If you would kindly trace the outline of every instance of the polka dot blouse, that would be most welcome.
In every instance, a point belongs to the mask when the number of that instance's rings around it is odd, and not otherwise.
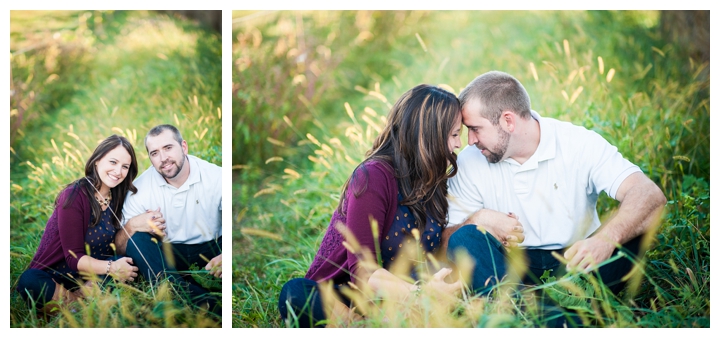
[[[414,267],[417,263],[425,261],[425,253],[435,253],[440,244],[442,228],[435,220],[428,216],[425,222],[425,229],[417,242],[412,233],[412,229],[418,229],[418,222],[410,211],[408,207],[398,203],[398,207],[395,213],[395,218],[388,232],[382,239],[380,244],[382,264],[383,268],[388,269],[395,262],[402,259],[408,259],[412,266],[411,275],[415,279]],[[411,246],[417,249],[414,254],[408,250]],[[401,194],[398,194],[398,201],[402,200]]]

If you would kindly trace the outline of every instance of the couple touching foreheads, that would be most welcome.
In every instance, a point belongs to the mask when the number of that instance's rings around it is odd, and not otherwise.
[[[60,303],[83,297],[87,287],[98,281],[104,285],[112,279],[122,282],[134,282],[140,274],[153,287],[166,278],[190,302],[221,317],[220,297],[205,289],[190,276],[180,273],[195,265],[204,268],[217,278],[221,277],[222,246],[221,241],[221,200],[222,194],[221,167],[188,154],[188,145],[175,126],[164,124],[152,128],[144,139],[145,147],[152,165],[136,179],[138,166],[133,146],[125,137],[113,135],[100,142],[86,163],[84,177],[68,184],[58,195],[36,253],[28,269],[20,276],[16,289],[29,304],[40,310],[51,311]]]
[[[638,167],[623,157],[618,150],[598,134],[579,126],[542,116],[531,109],[529,95],[517,79],[503,72],[493,71],[477,76],[457,96],[437,86],[419,85],[403,94],[388,113],[386,125],[367,154],[345,183],[340,199],[318,251],[304,278],[291,279],[282,288],[278,305],[280,314],[287,325],[305,327],[322,326],[355,306],[342,288],[368,287],[374,291],[391,290],[394,296],[409,295],[424,287],[454,295],[466,286],[476,295],[489,295],[507,275],[513,260],[519,259],[526,268],[522,284],[541,284],[540,276],[548,269],[553,276],[563,276],[567,269],[579,269],[595,274],[616,294],[621,290],[635,258],[642,255],[641,239],[656,223],[666,202],[664,194]],[[596,208],[598,197],[602,191],[621,203],[617,213],[601,225]],[[440,268],[424,260],[402,258],[408,247],[420,249],[426,258],[431,255],[444,261]],[[464,254],[474,263],[468,274],[453,280],[451,272]],[[453,152],[461,146],[460,136],[462,124],[468,128],[468,146],[457,155]],[[409,271],[401,276],[394,274],[393,264],[400,261],[409,262]],[[362,250],[350,248],[343,241],[352,236]],[[371,269],[360,261],[369,256],[379,264]],[[633,258],[608,259],[620,251]],[[418,272],[430,270],[435,275],[424,280]],[[377,237],[373,235],[372,221],[377,221]],[[319,288],[324,282],[330,282],[331,288]],[[568,325],[557,321],[546,326]],[[334,303],[324,308],[323,299]]]

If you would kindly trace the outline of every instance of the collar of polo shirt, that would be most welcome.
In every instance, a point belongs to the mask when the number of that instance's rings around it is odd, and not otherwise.
[[[540,141],[536,150],[532,156],[527,161],[521,165],[518,162],[511,158],[505,159],[504,161],[516,166],[519,166],[518,171],[523,171],[536,169],[538,167],[538,163],[547,160],[554,158],[556,154],[556,131],[553,125],[546,123],[542,117],[535,111],[531,109],[531,116],[540,123]]]

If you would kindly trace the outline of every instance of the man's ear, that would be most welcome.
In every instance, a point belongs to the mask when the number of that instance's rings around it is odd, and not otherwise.
[[[183,140],[183,141],[180,145],[182,148],[183,150],[183,154],[184,152],[186,156],[188,154],[187,150],[188,152],[187,145],[187,141]]]
[[[500,122],[500,125],[504,130],[508,132],[512,132],[515,130],[516,126],[516,122],[517,116],[514,112],[510,111],[503,111],[501,114],[499,124]]]

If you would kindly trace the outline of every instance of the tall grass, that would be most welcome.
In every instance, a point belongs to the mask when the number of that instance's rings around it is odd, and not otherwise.
[[[68,12],[13,12],[11,13],[12,67],[14,93],[10,108],[19,113],[11,116],[13,136],[11,143],[11,240],[10,283],[13,291],[19,276],[28,266],[37,248],[56,196],[63,187],[83,175],[85,162],[100,141],[113,133],[125,136],[134,145],[140,172],[151,166],[143,144],[145,133],[156,124],[169,123],[177,126],[189,144],[189,153],[219,165],[221,161],[221,58],[220,37],[197,27],[194,23],[149,12],[78,11]],[[89,298],[73,305],[48,318],[41,317],[24,303],[17,292],[11,291],[10,317],[11,327],[217,327],[221,324],[181,301],[169,284],[164,281],[152,286],[145,282],[126,285],[112,282],[102,291],[93,289]],[[220,283],[204,273],[195,273],[196,279],[218,291]]]
[[[659,185],[670,201],[654,242],[626,292],[615,298],[591,279],[576,274],[560,280],[548,280],[541,290],[576,311],[586,326],[598,327],[709,327],[709,66],[685,57],[677,46],[660,39],[656,31],[658,12],[502,12],[418,12],[342,13],[379,21],[399,15],[416,19],[399,22],[385,35],[345,29],[330,42],[340,50],[366,37],[370,46],[386,46],[383,50],[359,47],[332,66],[316,70],[319,80],[366,72],[371,80],[362,77],[334,84],[341,87],[313,100],[314,105],[288,104],[283,98],[284,110],[257,105],[246,111],[252,95],[293,96],[309,87],[306,81],[292,81],[292,77],[234,78],[246,96],[232,97],[235,129],[266,125],[273,128],[253,128],[255,142],[234,134],[233,237],[233,327],[285,327],[277,311],[277,297],[284,281],[303,276],[314,256],[338,200],[339,189],[369,148],[394,98],[418,83],[440,84],[456,93],[477,75],[495,68],[515,75],[529,91],[533,108],[541,114],[582,125],[603,135]],[[545,325],[530,292],[517,292],[511,282],[496,290],[495,301],[466,296],[447,304],[425,295],[408,303],[382,304],[362,321],[344,325],[368,327],[530,327]],[[327,21],[335,12],[284,12],[246,15],[238,34],[249,38],[233,42],[236,51],[253,42],[256,53],[234,54],[235,64],[253,64],[264,57],[293,67],[302,67],[298,60],[281,54],[280,61],[269,55],[285,40],[327,41],[327,32],[306,28],[332,26]],[[618,204],[604,195],[599,204],[601,218],[611,214]],[[320,106],[323,114],[295,115]],[[243,159],[261,154],[265,156],[255,162]],[[265,134],[265,130],[282,130],[284,134]],[[251,80],[264,84],[260,88],[246,83]]]

